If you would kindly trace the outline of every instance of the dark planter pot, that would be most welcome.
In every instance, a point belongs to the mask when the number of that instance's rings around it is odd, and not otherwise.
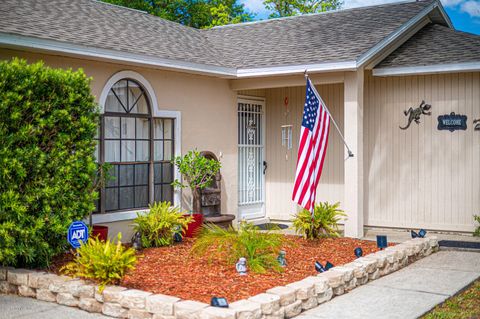
[[[184,215],[187,216],[191,216],[194,218],[193,219],[188,225],[185,233],[185,237],[193,237],[199,232],[203,222],[203,215],[199,213],[195,213],[191,215]]]
[[[108,228],[107,226],[93,225],[92,236],[93,237],[99,237],[97,238],[105,242],[108,238]]]

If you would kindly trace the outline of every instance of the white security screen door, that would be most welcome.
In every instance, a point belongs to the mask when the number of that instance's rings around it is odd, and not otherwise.
[[[261,218],[265,216],[265,180],[264,176],[266,167],[266,162],[264,162],[264,114],[263,114],[265,102],[263,100],[252,98],[238,98],[238,164],[239,192],[238,196],[239,214],[241,220],[247,219]]]

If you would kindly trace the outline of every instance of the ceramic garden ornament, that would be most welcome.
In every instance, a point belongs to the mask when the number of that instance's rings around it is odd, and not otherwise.
[[[241,275],[245,275],[247,274],[247,270],[246,259],[247,258],[241,257],[236,264],[236,269],[240,276]]]
[[[280,250],[279,255],[277,258],[278,262],[279,262],[280,266],[284,267],[287,266],[286,256],[286,252],[284,250]]]

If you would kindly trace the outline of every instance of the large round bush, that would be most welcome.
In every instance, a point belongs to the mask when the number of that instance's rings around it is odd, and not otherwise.
[[[96,171],[96,165],[94,159],[95,141],[98,119],[98,109],[89,87],[89,80],[81,70],[77,71],[47,68],[42,63],[28,64],[25,60],[14,59],[0,63],[0,264],[31,267],[47,265],[54,255],[66,249],[66,236],[68,225],[74,220],[83,219],[94,209],[93,202],[96,196],[92,186],[92,181]]]

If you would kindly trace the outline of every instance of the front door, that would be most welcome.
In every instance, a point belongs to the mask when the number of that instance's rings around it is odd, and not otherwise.
[[[265,103],[263,99],[238,97],[238,168],[239,166],[238,177],[239,181],[238,186],[239,192],[238,196],[239,214],[241,220],[246,220],[265,217],[265,179],[264,177],[266,165],[264,161],[264,143],[265,139],[264,132],[264,113]]]

